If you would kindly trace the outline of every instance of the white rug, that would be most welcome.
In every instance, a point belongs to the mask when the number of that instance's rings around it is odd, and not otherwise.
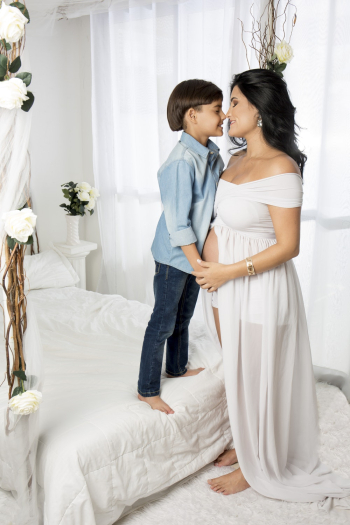
[[[232,496],[225,496],[214,493],[207,485],[206,480],[230,472],[233,468],[229,467],[220,468],[209,465],[205,469],[186,483],[176,486],[164,497],[137,510],[117,522],[118,525],[303,525],[317,525],[350,524],[350,511],[344,511],[333,510],[329,515],[324,511],[312,510],[309,504],[283,502],[262,497],[251,489]],[[350,407],[345,397],[338,388],[322,383],[317,383],[317,394],[319,409],[321,434],[320,439],[320,454],[322,461],[345,476],[350,477]]]

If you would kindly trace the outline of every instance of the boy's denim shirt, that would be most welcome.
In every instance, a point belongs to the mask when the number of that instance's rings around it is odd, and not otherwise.
[[[196,243],[199,254],[201,254],[213,214],[213,208],[217,185],[224,166],[223,160],[219,154],[219,148],[209,139],[206,147],[202,145],[189,134],[183,132],[180,140],[158,172],[158,179],[162,202],[164,210],[159,220],[152,246],[152,255],[157,262],[172,266],[187,273],[191,273],[193,270],[180,246]]]

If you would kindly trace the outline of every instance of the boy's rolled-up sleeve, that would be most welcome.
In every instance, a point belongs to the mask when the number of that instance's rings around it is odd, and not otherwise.
[[[190,214],[192,203],[192,197],[194,177],[194,169],[184,160],[178,160],[167,165],[160,175],[159,182],[161,197],[164,209],[165,220],[170,237],[170,242],[173,247],[189,245],[196,242],[197,238],[192,228],[191,223]]]

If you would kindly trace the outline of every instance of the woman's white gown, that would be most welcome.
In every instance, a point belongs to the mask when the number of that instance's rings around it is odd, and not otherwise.
[[[318,460],[318,422],[315,387],[306,319],[301,291],[294,264],[291,260],[274,269],[251,277],[244,277],[229,281],[218,289],[217,296],[221,329],[226,391],[230,421],[236,451],[243,475],[254,490],[267,497],[296,502],[308,502],[323,501],[322,506],[329,508],[333,503],[348,507],[350,500],[331,500],[350,496],[350,480],[334,473]],[[232,264],[258,253],[276,243],[275,233],[267,205],[285,208],[301,207],[303,194],[301,177],[294,173],[287,173],[239,185],[220,180],[215,203],[216,217],[213,224],[218,239],[219,263]],[[215,327],[210,294],[204,291],[203,297],[206,321],[215,344],[221,349]]]

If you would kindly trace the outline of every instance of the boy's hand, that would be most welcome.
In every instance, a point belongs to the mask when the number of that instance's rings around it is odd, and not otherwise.
[[[194,270],[195,271],[201,271],[201,267],[198,262],[199,259],[200,261],[200,255],[198,251],[195,243],[191,243],[193,244],[183,246],[181,247],[187,259]]]
[[[192,272],[192,275],[196,276],[196,281],[202,289],[207,289],[208,292],[213,292],[215,291],[229,280],[227,269],[227,265],[219,263],[207,262],[200,260],[197,260],[198,264],[202,267],[202,271],[196,271]]]

